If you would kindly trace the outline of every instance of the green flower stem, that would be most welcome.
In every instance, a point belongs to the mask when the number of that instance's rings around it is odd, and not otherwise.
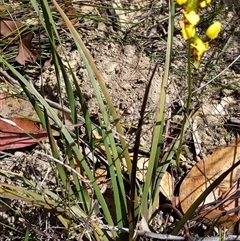
[[[182,151],[183,134],[184,136],[186,122],[189,121],[189,113],[192,96],[192,81],[191,64],[191,50],[190,41],[188,41],[188,66],[187,70],[188,74],[188,82],[187,80],[188,88],[188,95],[186,105],[185,112],[182,124],[179,141],[179,145],[178,149],[176,153],[176,163],[177,169],[179,172],[183,172],[182,171],[180,167],[180,155]]]

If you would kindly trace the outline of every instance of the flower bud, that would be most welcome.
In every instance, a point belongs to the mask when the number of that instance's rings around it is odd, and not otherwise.
[[[209,39],[213,39],[217,38],[218,35],[221,29],[221,23],[217,21],[214,23],[207,29],[206,34]]]

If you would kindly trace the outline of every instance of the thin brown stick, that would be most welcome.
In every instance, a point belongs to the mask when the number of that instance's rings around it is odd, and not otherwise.
[[[166,234],[160,234],[152,232],[140,230],[136,230],[137,235],[144,237],[150,238],[154,238],[158,240],[164,240],[171,241],[169,240],[176,241],[182,241],[186,240],[185,237],[172,235]],[[130,229],[126,228],[120,228],[116,226],[111,226],[102,224],[98,224],[100,228],[106,230],[119,232],[123,232],[128,233]],[[215,236],[217,237],[190,237],[190,241],[219,241],[219,236]],[[240,235],[231,235],[224,237],[224,240],[227,241],[240,241]]]

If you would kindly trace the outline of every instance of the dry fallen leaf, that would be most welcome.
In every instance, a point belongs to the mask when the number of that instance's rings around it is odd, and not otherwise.
[[[212,210],[204,210],[200,212],[200,214],[203,218],[204,216],[204,220],[203,220],[205,224],[211,226],[213,222],[212,221],[216,219],[217,220],[217,224],[220,225],[224,226],[227,230],[228,229],[235,223],[239,220],[239,218],[236,214],[228,215],[224,215],[224,211],[218,209],[214,209]]]
[[[10,5],[5,3],[4,4],[0,4],[0,11],[6,11],[6,10],[10,11],[11,9]]]
[[[96,182],[101,190],[102,194],[103,193],[106,191],[107,187],[111,181],[110,179],[107,179],[107,174],[108,172],[106,166],[103,165],[94,170],[95,183]],[[74,168],[77,172],[81,174],[81,169],[78,162],[76,158],[73,159],[74,165],[75,166]],[[91,194],[92,194],[94,190],[93,189],[91,185],[89,189],[88,187],[88,193]],[[71,175],[70,180],[74,182],[74,180],[72,176]],[[85,180],[87,180],[87,176],[84,176]],[[80,150],[82,153],[82,149],[80,146]],[[69,162],[67,159],[67,163],[69,166]],[[69,170],[70,172],[72,171],[70,170]]]
[[[174,197],[174,182],[173,178],[171,174],[167,172],[166,171],[163,175],[160,185],[160,191],[168,200],[173,201]]]
[[[79,18],[77,17],[76,16],[77,11],[76,10],[73,6],[72,0],[65,0],[64,3],[64,12],[68,17],[71,23],[75,26],[77,26],[79,23]],[[61,28],[66,29],[68,29],[66,23],[64,22],[61,26]]]
[[[185,213],[198,197],[205,191],[208,186],[222,174],[226,171],[235,163],[240,159],[240,139],[232,142],[230,145],[217,148],[213,153],[197,163],[188,174],[183,181],[180,188],[180,201],[181,207],[184,213]],[[228,191],[240,177],[240,165],[232,171],[220,184],[220,185],[213,190],[206,198],[204,204],[207,204],[215,201]]]
[[[228,211],[235,208],[237,205],[239,208],[239,210],[238,215],[240,219],[240,191],[239,184],[240,178],[239,181],[235,182],[235,183],[222,197],[222,199],[227,200],[227,201],[223,203],[220,207],[221,210]]]
[[[2,118],[0,118],[0,149],[1,151],[6,150],[23,148],[24,147],[33,145],[47,137],[47,135],[46,131],[42,130],[38,124],[34,122],[27,119],[15,117],[13,117],[8,119]]]
[[[25,24],[23,24],[19,21],[15,21],[8,19],[0,18],[0,34],[4,35],[2,36],[7,36],[14,32],[17,29],[23,26]]]
[[[228,229],[229,228],[235,223],[240,220],[240,201],[239,194],[240,192],[238,182],[236,182],[230,189],[230,190],[223,195],[222,195],[220,204],[214,207],[206,208],[200,210],[200,216],[205,218],[204,219],[204,223],[208,225],[211,225],[213,220],[217,220],[218,225],[221,225]]]
[[[21,65],[25,65],[26,62],[31,62],[31,63],[35,62],[39,55],[38,51],[33,47],[31,42],[33,37],[33,33],[27,33],[29,34],[22,35],[18,37],[19,41],[19,52],[17,58],[16,56],[16,61],[20,63]],[[8,19],[0,18],[0,33],[4,36],[9,36],[14,33],[18,36],[20,31],[15,31],[18,29],[24,26],[24,24],[19,21],[14,21],[10,19]]]
[[[173,187],[174,189],[174,184],[173,177],[167,172],[166,171],[163,175],[160,185],[160,192],[167,198],[171,201],[173,202],[175,197],[174,196]],[[139,181],[144,182],[145,182],[146,175],[148,167],[149,161],[149,157],[143,156],[145,155],[138,155],[137,166],[136,177]],[[122,158],[122,164],[123,172],[127,172],[127,166],[125,158]],[[93,137],[98,140],[100,140],[103,138],[95,131],[93,131]],[[103,145],[99,145],[98,147],[104,154],[105,150],[105,146]],[[130,157],[133,158],[134,153],[130,153]],[[110,149],[110,153],[112,153],[111,151]]]
[[[173,192],[174,186],[174,180],[170,173],[166,172],[165,171],[162,177],[159,189],[162,194],[169,200],[173,202],[175,197],[174,196],[174,190]],[[136,176],[141,182],[145,182],[146,175],[148,167],[149,161],[149,157],[139,155],[137,163],[137,167]],[[125,172],[127,172],[127,165],[125,160],[123,157],[123,167]],[[130,153],[130,157],[133,157],[133,153]]]
[[[33,38],[33,33],[28,33],[28,34],[22,37],[19,42],[19,52],[17,58],[16,56],[16,61],[22,65],[25,65],[26,62],[31,62],[31,63],[35,62],[39,55],[38,51],[33,47],[31,42]]]

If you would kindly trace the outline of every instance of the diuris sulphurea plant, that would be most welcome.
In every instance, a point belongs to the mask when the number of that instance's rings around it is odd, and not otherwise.
[[[177,4],[178,4],[184,9],[183,16],[183,20],[181,23],[182,31],[181,29],[182,35],[182,37],[186,40],[190,41],[190,46],[192,50],[192,54],[194,61],[194,66],[198,69],[203,53],[208,50],[209,46],[208,44],[208,40],[216,39],[221,29],[221,22],[217,21],[211,24],[206,31],[206,35],[202,38],[197,34],[196,27],[200,20],[200,15],[197,13],[199,9],[204,8],[209,4],[211,3],[211,0],[176,0]]]

